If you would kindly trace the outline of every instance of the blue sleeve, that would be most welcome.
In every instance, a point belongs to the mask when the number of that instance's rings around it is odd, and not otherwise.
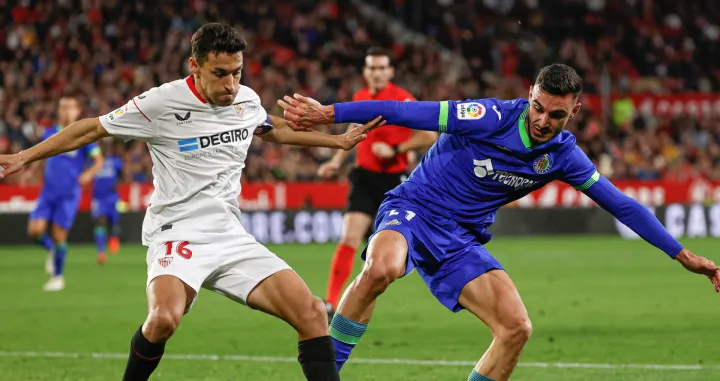
[[[591,199],[614,216],[621,222],[630,228],[647,242],[660,249],[673,259],[684,247],[672,237],[663,226],[651,212],[641,204],[618,190],[611,182],[603,177],[601,177],[593,184],[584,191]]]
[[[577,189],[583,191],[587,189],[600,179],[600,175],[597,171],[596,167],[582,150],[582,149],[573,143],[573,149],[565,160],[563,171],[563,181],[571,185]]]
[[[444,133],[463,135],[478,138],[486,137],[498,128],[502,117],[498,101],[494,99],[481,99],[477,100],[432,102],[428,101],[409,102],[391,101],[364,101],[340,103],[335,104],[335,123],[366,123],[379,116],[386,120],[388,125],[396,125],[418,130],[437,131]]]

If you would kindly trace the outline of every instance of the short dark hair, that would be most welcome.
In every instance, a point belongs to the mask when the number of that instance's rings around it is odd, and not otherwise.
[[[220,53],[235,54],[244,50],[248,46],[245,40],[236,29],[230,26],[217,23],[207,23],[194,33],[191,40],[191,56],[201,64],[205,61],[211,52]]]
[[[387,57],[390,62],[391,66],[392,64],[392,59],[390,51],[384,48],[380,47],[371,47],[367,49],[366,53],[366,57],[370,56],[373,57]]]
[[[564,96],[568,94],[573,94],[576,98],[582,91],[582,79],[572,67],[562,64],[552,64],[541,69],[535,81],[535,86],[539,86],[541,90],[551,95],[560,96]]]

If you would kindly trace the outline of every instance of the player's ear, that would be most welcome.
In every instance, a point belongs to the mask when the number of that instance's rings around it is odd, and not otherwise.
[[[394,67],[390,66],[388,70],[389,70],[389,80],[391,80],[393,79],[395,74],[395,70]]]
[[[188,61],[189,65],[189,68],[193,75],[194,74],[198,74],[200,69],[200,66],[198,62],[195,58],[191,56]]]
[[[535,86],[531,85],[529,87],[528,99],[530,99],[528,100],[532,99],[533,87]]]
[[[581,108],[582,104],[579,102],[577,102],[573,108],[572,110],[572,114],[570,115],[574,116],[578,113]]]

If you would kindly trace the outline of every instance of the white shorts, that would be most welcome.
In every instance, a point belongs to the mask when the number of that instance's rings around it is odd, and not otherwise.
[[[195,241],[165,241],[161,234],[149,245],[147,256],[148,273],[147,286],[155,278],[162,275],[171,275],[178,278],[199,293],[201,287],[221,294],[239,303],[246,304],[248,294],[264,279],[281,270],[290,269],[288,264],[255,240],[253,236],[246,232],[238,222],[230,229],[213,235],[212,239],[203,238]],[[178,236],[179,231],[174,231],[172,236]]]

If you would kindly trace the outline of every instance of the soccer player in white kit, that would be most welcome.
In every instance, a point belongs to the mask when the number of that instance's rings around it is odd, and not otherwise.
[[[339,380],[324,304],[312,295],[305,283],[285,262],[256,241],[242,226],[238,202],[241,174],[252,137],[257,134],[263,140],[285,144],[350,149],[365,138],[365,132],[382,125],[379,119],[338,136],[311,131],[293,131],[283,119],[267,115],[255,91],[239,84],[246,44],[235,28],[214,23],[204,25],[192,36],[191,76],[149,90],[133,98],[122,107],[106,115],[81,120],[41,143],[16,155],[0,155],[0,163],[5,169],[3,177],[34,161],[76,149],[107,136],[146,141],[153,161],[154,189],[143,225],[142,243],[147,247],[148,278],[147,282],[148,316],[131,341],[130,354],[123,381],[147,380],[160,361],[166,342],[177,328],[183,315],[188,312],[201,287],[215,291],[235,301],[283,319],[298,331],[299,357],[306,379],[314,381]]]

